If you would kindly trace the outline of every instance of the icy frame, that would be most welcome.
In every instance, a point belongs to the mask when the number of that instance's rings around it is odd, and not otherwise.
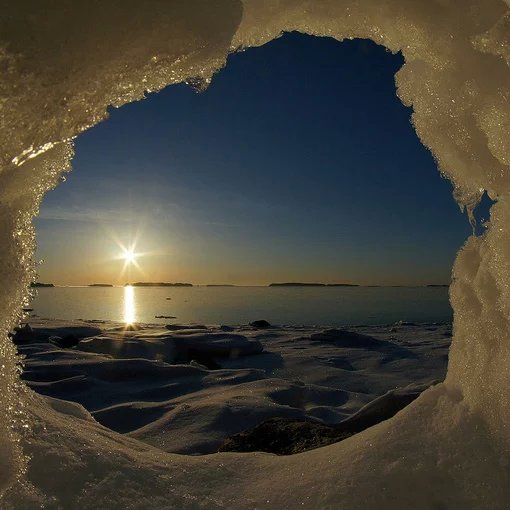
[[[0,377],[0,487],[2,508],[227,508],[464,509],[504,509],[510,505],[510,0],[148,0],[141,2],[114,0],[68,1],[5,0],[1,2],[0,33]],[[419,139],[431,150],[443,175],[454,183],[456,201],[470,213],[485,190],[495,202],[485,235],[469,238],[455,260],[450,294],[454,312],[454,335],[446,381],[433,387],[394,418],[340,443],[290,457],[279,457],[263,454],[220,454],[199,458],[170,455],[100,427],[80,405],[39,398],[19,382],[16,352],[6,333],[20,320],[20,311],[29,296],[29,283],[34,277],[34,235],[32,220],[46,191],[54,187],[70,168],[75,136],[106,118],[108,105],[118,107],[173,83],[186,82],[204,88],[223,65],[229,52],[263,44],[290,30],[319,36],[370,39],[394,52],[401,51],[406,62],[396,76],[399,98],[413,109],[412,119]]]

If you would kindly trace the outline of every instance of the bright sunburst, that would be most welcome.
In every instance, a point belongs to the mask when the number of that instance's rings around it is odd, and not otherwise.
[[[126,263],[127,264],[135,264],[137,256],[133,249],[128,249],[123,251],[122,257]]]
[[[127,245],[127,246],[119,242],[116,242],[120,249],[120,253],[115,257],[118,260],[123,261],[123,265],[121,275],[127,274],[128,282],[131,277],[131,270],[133,269],[137,271],[141,270],[139,263],[139,260],[144,254],[136,250],[136,244]]]

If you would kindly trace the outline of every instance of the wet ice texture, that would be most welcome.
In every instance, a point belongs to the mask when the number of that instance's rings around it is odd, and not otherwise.
[[[102,0],[46,3],[25,0],[2,2],[0,25],[0,280],[0,332],[0,406],[3,418],[0,424],[0,488],[6,488],[21,471],[21,451],[16,442],[22,432],[19,411],[31,413],[31,432],[42,431],[29,445],[22,439],[23,450],[32,454],[32,464],[42,463],[45,451],[59,445],[64,465],[70,462],[83,478],[64,479],[57,500],[75,501],[94,496],[107,505],[115,487],[124,482],[131,488],[118,501],[123,506],[152,503],[164,509],[177,490],[189,505],[222,506],[230,496],[229,509],[265,500],[292,508],[302,502],[313,508],[330,505],[354,508],[439,507],[505,508],[509,478],[508,456],[510,411],[510,312],[510,137],[509,0],[467,0],[460,2],[437,0],[379,0],[359,2],[352,0],[175,0],[132,3]],[[455,312],[454,339],[446,384],[428,392],[397,417],[343,443],[282,461],[266,456],[223,456],[206,461],[174,458],[98,430],[94,422],[67,417],[65,405],[50,406],[18,387],[14,351],[6,336],[26,298],[28,281],[32,278],[33,232],[30,222],[44,193],[55,185],[72,158],[72,138],[105,117],[107,105],[119,106],[142,97],[145,90],[157,90],[169,84],[187,80],[205,85],[215,70],[222,66],[229,50],[262,44],[278,36],[285,29],[317,35],[370,38],[393,51],[401,50],[407,62],[396,76],[399,97],[414,108],[413,123],[422,142],[433,151],[442,172],[454,183],[459,204],[472,208],[485,189],[497,203],[491,210],[491,226],[481,239],[470,238],[455,263],[451,297]],[[15,487],[20,507],[28,507],[22,498],[44,499],[48,480],[42,475]],[[106,473],[102,484],[91,488],[84,483],[87,472],[94,470]],[[103,461],[97,451],[111,452]],[[236,491],[226,489],[226,477]]]

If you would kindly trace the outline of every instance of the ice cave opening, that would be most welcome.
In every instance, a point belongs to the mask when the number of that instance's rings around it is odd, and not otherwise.
[[[354,414],[367,400],[373,410],[377,398],[399,386],[399,393],[385,396],[397,410],[445,375],[451,320],[447,287],[454,255],[471,232],[469,222],[452,199],[451,182],[441,178],[433,159],[417,138],[407,109],[396,97],[394,75],[404,61],[369,40],[339,41],[294,33],[230,57],[208,88],[199,94],[186,85],[170,87],[120,109],[112,109],[107,120],[77,137],[72,172],[59,188],[47,194],[35,222],[38,245],[36,257],[46,260],[38,272],[39,282],[55,282],[57,288],[39,288],[25,320],[37,331],[13,337],[24,360],[23,380],[38,394],[80,403],[100,424],[176,454],[203,455],[235,447],[230,437],[255,428],[274,415],[274,427],[316,427],[322,442],[296,439],[274,447],[294,451],[311,449],[348,433],[392,416],[380,414],[370,420]],[[165,328],[223,324],[225,343],[246,335],[240,317],[249,325],[253,308],[273,325],[286,324],[287,331],[270,330],[268,337],[293,333],[291,326],[321,324],[323,329],[350,324],[391,324],[394,345],[373,342],[371,363],[362,349],[342,355],[305,343],[300,348],[306,357],[365,371],[363,383],[315,366],[324,376],[320,380],[289,365],[283,374],[272,368],[292,362],[288,344],[263,349],[269,364],[239,355],[240,367],[248,369],[253,362],[271,381],[245,388],[235,360],[193,349],[189,355]],[[255,251],[258,266],[278,255],[271,250],[295,230],[300,245],[287,241],[285,269],[304,258],[298,246],[307,244],[314,260],[329,271],[346,275],[347,253],[359,261],[357,277],[408,278],[411,266],[412,286],[362,286],[365,299],[343,285],[298,297],[269,289],[261,302],[244,281],[211,287],[194,279],[194,288],[171,288],[166,315],[157,315],[159,286],[152,294],[146,285],[124,286],[140,280],[170,281],[160,270],[173,271],[179,281],[188,281],[189,267],[181,265],[182,257],[209,278],[214,269],[218,236],[229,249],[220,258],[230,268],[241,260],[241,270],[249,274],[246,251]],[[212,370],[230,369],[231,396],[219,400],[222,377],[208,376],[207,390],[201,386],[201,372],[185,374],[187,390],[178,390],[184,377],[168,374],[174,390],[164,393],[167,382],[150,363],[122,376],[126,388],[138,379],[138,385],[123,393],[114,386],[124,358],[202,365]],[[106,384],[95,366],[76,352],[103,354],[120,361],[110,364]],[[204,432],[192,434],[180,411],[185,406]],[[446,321],[416,327],[415,331],[399,331],[398,322]],[[195,332],[205,343],[219,333],[213,325]],[[391,349],[413,337],[415,351]],[[163,345],[157,346],[144,339],[144,334],[160,335]],[[402,303],[422,298],[425,302],[406,310]],[[364,367],[375,364],[379,354],[381,366],[377,375]],[[406,363],[423,350],[424,359],[410,367]],[[227,219],[237,218],[236,228],[225,222],[225,204],[229,204]],[[431,277],[446,284],[422,288]],[[73,348],[74,361],[56,349]],[[131,246],[134,254],[126,261],[122,246]],[[125,338],[107,331],[125,326]],[[347,215],[356,219],[354,230],[343,220]],[[185,309],[199,298],[203,308]],[[367,255],[366,244],[374,245],[373,258]],[[256,242],[245,247],[245,232]],[[82,334],[101,339],[79,341]],[[319,425],[303,424],[303,419],[319,421]],[[201,388],[202,407],[194,396]],[[384,224],[384,238],[379,238],[379,224]],[[436,340],[433,352],[423,346]],[[437,333],[425,340],[426,328]],[[281,380],[295,377],[298,386]],[[293,424],[284,421],[287,414],[294,416]],[[376,326],[364,333],[382,333]],[[259,449],[272,451],[263,440]],[[52,338],[48,346],[33,346]],[[352,420],[335,428],[348,415]],[[281,209],[292,211],[292,220]],[[479,234],[485,229],[477,222]]]
[[[270,2],[222,0],[212,6],[203,0],[180,1],[118,7],[116,2],[57,3],[51,11],[30,1],[5,6],[1,24],[0,63],[4,71],[0,83],[2,97],[0,199],[0,278],[3,288],[0,297],[2,340],[0,347],[0,407],[5,415],[0,423],[1,485],[4,508],[98,508],[144,508],[149,504],[157,508],[295,508],[298,504],[306,508],[507,508],[510,476],[508,418],[510,414],[510,349],[508,345],[510,308],[510,208],[509,149],[510,110],[507,96],[510,83],[509,2],[498,0],[462,3],[389,0],[385,2]],[[55,185],[72,158],[72,138],[104,118],[106,107],[140,99],[144,92],[189,79],[208,82],[231,50],[260,45],[289,30],[338,38],[366,37],[404,55],[406,63],[397,76],[398,96],[414,109],[413,120],[418,136],[433,153],[442,172],[454,183],[458,203],[472,210],[485,190],[494,201],[489,230],[481,237],[471,237],[456,258],[451,295],[454,315],[454,335],[446,382],[427,391],[403,413],[341,443],[285,459],[264,455],[216,455],[204,460],[164,454],[99,429],[80,408],[65,402],[44,402],[20,385],[16,354],[6,335],[18,319],[33,273],[33,217],[44,193]]]

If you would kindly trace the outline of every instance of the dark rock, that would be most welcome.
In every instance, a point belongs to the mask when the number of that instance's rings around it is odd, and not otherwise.
[[[235,435],[227,439],[220,448],[219,452],[233,451],[238,452],[249,452],[258,451],[272,453],[280,455],[290,455],[333,443],[349,437],[353,433],[342,433],[333,427],[310,421],[300,420],[295,420],[288,418],[273,418],[262,423],[250,430]]]
[[[225,441],[220,448],[220,452],[232,451],[239,452],[246,452],[259,451],[281,455],[286,455],[298,453],[330,444],[340,441],[392,417],[399,411],[415,400],[428,385],[420,385],[391,391],[367,404],[356,413],[338,424],[332,426],[312,421],[283,418],[276,418],[265,421],[251,429],[232,436]]]
[[[271,327],[271,325],[268,321],[264,320],[255,320],[257,321],[250,322],[249,325],[257,329],[265,329]]]

